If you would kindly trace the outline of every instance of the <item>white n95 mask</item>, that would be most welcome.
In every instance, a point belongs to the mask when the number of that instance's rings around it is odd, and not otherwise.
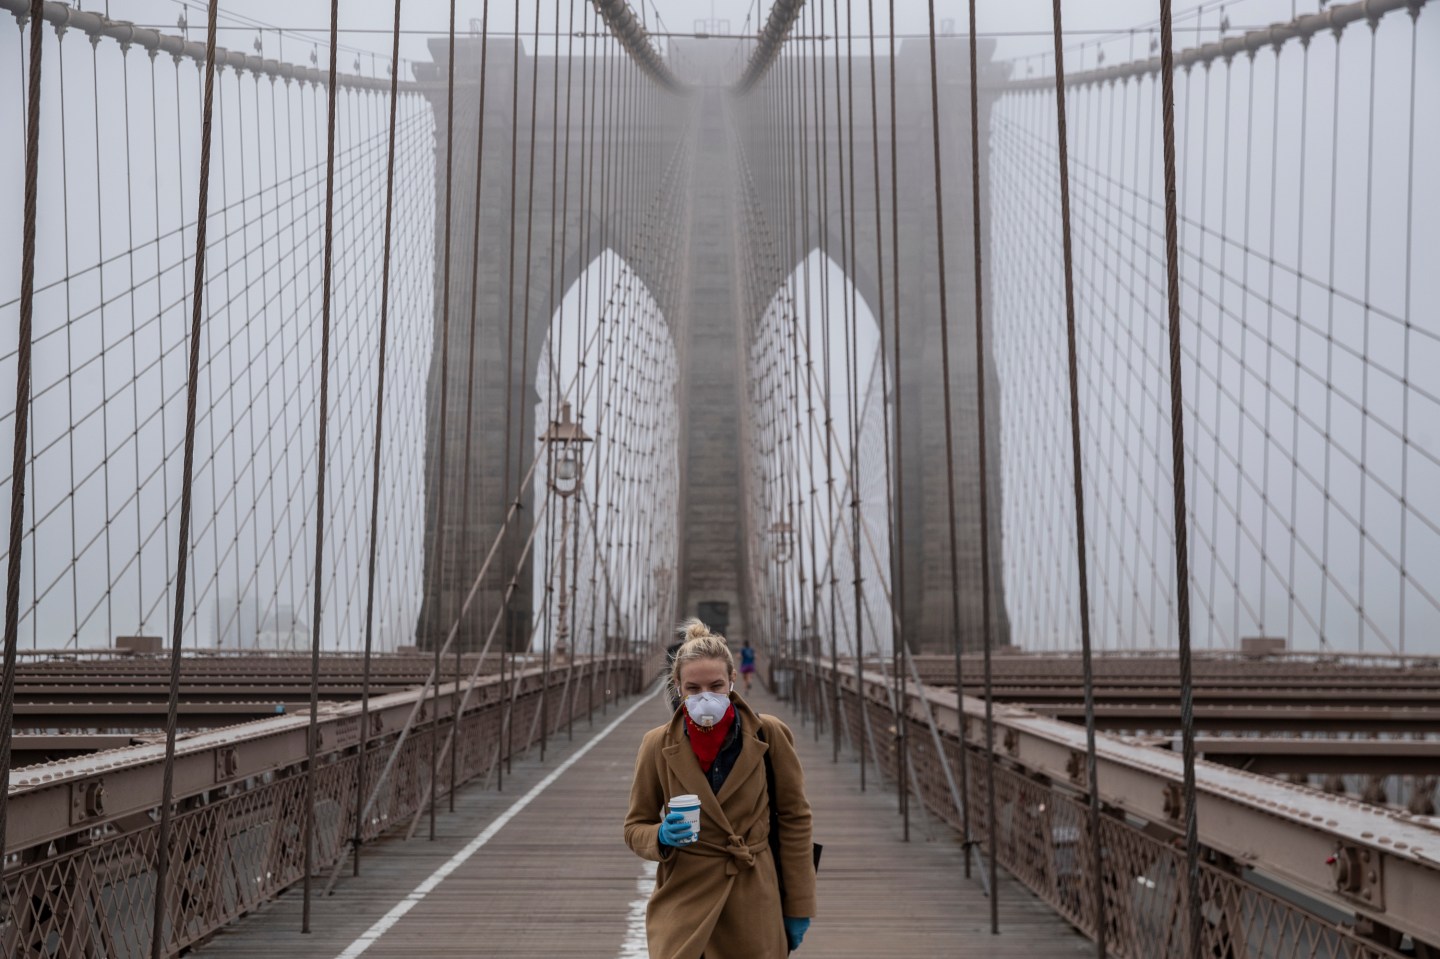
[[[706,691],[686,697],[685,706],[690,717],[695,724],[703,728],[714,726],[724,716],[730,705],[730,700],[725,694]]]

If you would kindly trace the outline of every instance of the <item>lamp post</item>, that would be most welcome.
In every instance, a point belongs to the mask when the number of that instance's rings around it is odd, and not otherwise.
[[[672,570],[667,566],[661,565],[653,568],[655,591],[655,608],[660,611],[656,635],[662,637],[665,633],[665,624],[670,618],[670,606],[668,602]]]
[[[793,529],[789,522],[782,519],[773,523],[770,528],[775,563],[780,567],[777,577],[780,599],[778,612],[779,628],[779,647],[785,656],[787,669],[793,668],[793,664],[789,662],[788,635],[788,584],[786,579],[785,568],[793,554]],[[772,689],[776,689],[773,656],[769,664],[769,682]]]
[[[780,519],[771,525],[770,532],[774,540],[775,561],[782,565],[788,562],[793,553],[792,536],[793,532],[790,522]]]
[[[583,474],[584,445],[593,441],[571,417],[571,404],[565,401],[561,407],[560,419],[551,423],[541,438],[548,448],[551,455],[550,486],[561,499],[562,516],[559,557],[560,580],[556,630],[555,658],[562,661],[568,656],[569,614],[567,555],[570,498],[578,492]]]

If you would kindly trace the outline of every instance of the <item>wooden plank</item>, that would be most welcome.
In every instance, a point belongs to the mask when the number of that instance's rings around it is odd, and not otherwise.
[[[664,701],[654,696],[498,830],[492,840],[426,896],[365,954],[368,959],[475,957],[635,957],[635,932],[643,932],[643,886],[653,871],[626,849],[620,836],[636,748],[643,731],[666,720]],[[976,882],[963,880],[960,844],[948,826],[918,824],[908,845],[902,842],[892,786],[858,790],[858,768],[852,760],[831,763],[829,741],[818,743],[784,708],[756,687],[754,704],[795,726],[825,856],[819,883],[820,911],[800,955],[854,959],[983,950],[989,959],[1082,956],[1094,949],[1017,883],[1001,883],[1002,936],[989,936],[987,904]],[[299,889],[228,928],[197,952],[204,959],[336,955],[616,715],[614,708],[591,727],[578,723],[573,745],[560,733],[543,764],[536,752],[516,764],[502,794],[478,784],[460,794],[455,815],[441,812],[437,842],[388,840],[367,849],[361,878],[342,877],[333,897],[315,902],[311,936],[299,934]],[[625,952],[628,927],[633,951]]]
[[[881,956],[984,955],[989,959],[1034,959],[1093,955],[1094,947],[1025,888],[1002,874],[1000,896],[1001,935],[989,934],[989,906],[978,880],[963,877],[963,852],[955,830],[912,809],[912,839],[905,843],[893,782],[878,782],[872,766],[864,793],[859,790],[859,764],[844,754],[836,764],[828,730],[817,743],[813,728],[802,728],[795,714],[756,686],[750,699],[757,708],[786,720],[795,732],[816,822],[816,839],[826,846],[818,882],[819,913],[800,953],[827,959],[874,959]]]

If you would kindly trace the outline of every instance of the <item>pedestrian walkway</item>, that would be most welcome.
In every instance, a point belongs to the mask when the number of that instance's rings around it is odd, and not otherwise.
[[[331,897],[314,901],[310,935],[301,935],[299,888],[223,931],[196,954],[203,959],[291,957],[391,959],[509,957],[645,959],[644,906],[655,870],[626,849],[621,836],[636,748],[645,730],[666,720],[664,701],[652,695],[623,703],[575,730],[573,743],[554,735],[543,763],[536,750],[516,761],[502,792],[476,784],[459,793],[455,814],[440,814],[436,841],[390,839],[366,848],[361,877],[342,876]],[[987,904],[977,884],[962,878],[960,845],[948,830],[903,844],[893,794],[882,788],[861,793],[853,761],[831,762],[828,743],[816,744],[808,731],[796,729],[816,819],[816,838],[826,846],[818,888],[820,912],[799,955],[830,959],[918,956],[984,950],[989,959],[1081,956],[1092,948],[1016,883],[1002,883],[1002,936],[989,936]],[[797,724],[786,708],[757,686],[751,699],[757,708]]]

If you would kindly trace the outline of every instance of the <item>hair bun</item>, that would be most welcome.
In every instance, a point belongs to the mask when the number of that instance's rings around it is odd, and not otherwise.
[[[685,641],[711,636],[712,634],[708,627],[700,620],[691,618],[681,625],[680,632]]]

